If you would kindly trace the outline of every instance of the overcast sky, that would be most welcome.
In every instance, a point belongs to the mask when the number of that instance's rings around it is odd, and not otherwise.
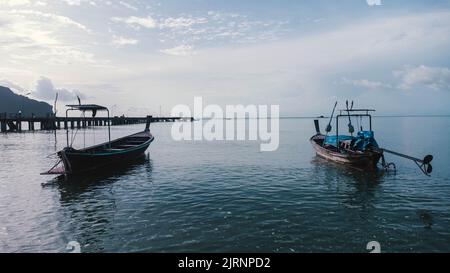
[[[160,104],[164,115],[168,114],[173,106],[179,104],[192,105],[194,96],[203,96],[205,104],[279,104],[281,116],[294,116],[328,114],[335,101],[355,100],[355,106],[376,108],[379,114],[450,114],[450,1],[377,0],[321,1],[205,0],[123,1],[103,0],[62,0],[58,1],[0,0],[0,84],[9,86],[19,93],[33,92],[30,97],[52,101],[56,92],[60,93],[61,104],[76,102],[76,94],[86,103],[95,103],[113,106],[114,114],[140,115],[158,113]]]

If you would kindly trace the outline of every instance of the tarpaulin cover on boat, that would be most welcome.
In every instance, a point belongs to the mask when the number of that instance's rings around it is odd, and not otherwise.
[[[339,137],[339,141],[350,141],[354,139],[354,137],[345,135],[341,135],[337,136],[335,135],[331,135],[333,136],[327,136],[325,140],[325,145],[329,145],[334,146],[336,147],[337,141],[337,137]]]
[[[378,145],[375,139],[374,138],[374,132],[372,131],[359,131],[357,135],[357,139],[354,145],[354,147],[358,150],[364,151],[366,150],[368,146],[378,147]]]
[[[344,135],[334,136],[336,135],[328,136],[326,137],[325,142],[326,145],[330,145],[336,147],[337,138],[339,138],[339,141],[352,141],[351,145],[353,149],[363,151],[365,151],[369,145],[370,146],[378,147],[378,145],[375,139],[374,138],[374,132],[372,131],[361,131],[359,132],[358,132],[356,137],[355,137]]]

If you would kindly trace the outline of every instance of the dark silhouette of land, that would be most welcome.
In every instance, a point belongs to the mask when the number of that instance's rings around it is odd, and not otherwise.
[[[7,116],[16,116],[21,110],[21,117],[31,117],[32,114],[37,117],[45,117],[53,113],[53,109],[51,105],[45,102],[37,101],[15,93],[10,89],[6,87],[0,86],[0,114],[4,115],[5,112]]]

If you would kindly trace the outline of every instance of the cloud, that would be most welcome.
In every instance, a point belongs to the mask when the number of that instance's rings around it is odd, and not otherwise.
[[[343,77],[339,83],[345,85],[351,85],[351,86],[369,89],[375,90],[373,89],[392,88],[392,85],[377,81],[372,81],[365,79],[353,80]]]
[[[61,0],[64,2],[68,5],[73,6],[77,6],[81,5],[82,1],[83,0]]]
[[[193,55],[193,47],[189,45],[181,45],[176,47],[160,50],[160,52],[161,52],[168,55],[177,56],[189,56]]]
[[[127,26],[136,30],[145,29],[157,29],[156,33],[159,37],[160,42],[168,42],[173,45],[185,43],[203,46],[218,42],[222,45],[233,43],[256,43],[260,41],[273,41],[289,32],[287,27],[288,21],[272,20],[250,20],[247,16],[236,13],[216,12],[210,11],[202,16],[187,15],[166,17],[154,17],[150,16],[144,17],[131,16],[127,17],[113,17],[109,19],[113,22],[125,24]]]
[[[424,87],[435,90],[450,90],[450,69],[446,67],[430,67],[423,65],[415,67],[406,67],[402,70],[394,71],[394,75],[402,81],[399,85],[399,89],[408,90],[417,87],[417,88]]]
[[[162,28],[188,28],[194,25],[199,24],[204,24],[208,22],[208,20],[207,19],[202,17],[198,18],[186,17],[176,17],[178,18],[169,17],[159,22],[159,27]]]
[[[284,20],[272,20],[268,19],[254,20],[248,18],[248,16],[237,13],[232,13],[213,11],[209,11],[203,16],[190,16],[170,17],[156,21],[161,31],[159,34],[164,41],[171,41],[174,43],[188,43],[202,46],[220,42],[221,45],[242,43],[252,44],[262,41],[274,41],[281,37],[290,31],[287,27],[288,21]]]
[[[17,6],[31,5],[30,4],[32,3],[28,0],[1,0],[0,3],[0,5],[4,5],[12,7]]]
[[[359,86],[363,88],[397,88],[396,80],[392,76],[392,71],[417,58],[431,62],[439,57],[448,59],[447,49],[450,44],[450,17],[448,12],[438,12],[395,17],[363,20],[353,24],[339,27],[323,32],[319,32],[308,35],[300,35],[296,38],[266,43],[236,47],[225,46],[208,48],[197,47],[189,43],[185,44],[195,48],[195,55],[191,58],[179,58],[157,59],[160,70],[156,72],[143,72],[148,62],[143,60],[135,71],[142,74],[133,78],[135,86],[147,84],[151,81],[144,79],[145,74],[152,75],[151,85],[160,90],[167,90],[164,97],[171,97],[188,102],[195,95],[202,95],[211,102],[270,104],[279,103],[285,113],[313,113],[324,110],[331,101],[344,97],[356,97],[383,111],[395,104],[382,104],[388,99],[397,102],[405,99],[404,92],[368,92],[355,88],[337,87],[333,84],[343,77],[347,77],[346,83]],[[166,54],[178,53],[178,47],[162,51]],[[166,78],[176,78],[177,80],[167,84]],[[182,90],[182,94],[175,94],[169,90]],[[290,99],[281,96],[286,92],[290,93]],[[359,75],[355,80],[346,75]],[[143,90],[139,96],[143,99],[146,94]],[[402,39],[391,39],[402,34]],[[387,111],[398,111],[392,108]]]
[[[149,29],[152,29],[157,27],[161,29],[174,29],[189,28],[194,25],[199,24],[204,24],[208,22],[207,18],[201,17],[197,18],[193,17],[170,17],[163,19],[158,20],[151,17],[152,16],[142,17],[131,16],[129,17],[114,17],[110,19],[114,22],[124,23],[133,28],[138,29],[142,27]]]
[[[96,1],[92,0],[63,0],[61,1],[70,6],[80,6],[85,3],[86,3],[92,6],[97,6],[97,5]],[[108,1],[107,1],[106,4],[110,2]]]
[[[0,79],[0,86],[8,87],[16,93],[21,93],[23,94],[26,93],[30,92],[18,84],[9,80],[5,79]]]
[[[150,29],[155,28],[157,25],[156,21],[150,16],[145,17],[141,17],[132,16],[128,17],[114,17],[110,19],[115,22],[124,23],[131,27],[136,29],[140,29],[142,27]]]
[[[378,6],[382,5],[382,1],[380,0],[366,0],[367,4],[370,6]]]
[[[137,11],[138,9],[138,8],[128,3],[121,1],[119,1],[119,4],[131,10],[133,10]]]
[[[76,90],[69,90],[62,88],[55,88],[51,80],[45,77],[41,77],[36,84],[36,89],[33,93],[33,96],[39,99],[46,100],[53,100],[58,92],[58,99],[62,101],[76,101],[78,95],[82,99],[87,98],[80,91]]]
[[[102,60],[94,60],[94,55],[86,50],[87,41],[91,36],[91,31],[84,25],[68,17],[59,14],[28,9],[13,9],[4,11],[0,20],[0,53],[8,57],[3,63],[9,62],[17,65],[23,63],[28,66],[33,62],[44,64],[62,64],[87,63],[93,65],[101,64]]]
[[[425,88],[435,90],[450,90],[450,69],[446,67],[430,67],[423,65],[418,66],[406,66],[402,69],[393,71],[392,73],[397,81],[391,84],[378,81],[372,81],[364,79],[358,80],[352,80],[344,77],[339,82],[339,84],[348,85],[369,89],[396,88],[394,89],[409,90],[415,88]]]
[[[53,22],[69,26],[73,26],[80,29],[85,31],[90,32],[90,31],[87,27],[80,23],[73,20],[68,17],[50,13],[45,13],[40,11],[32,10],[12,10],[8,12],[8,13],[12,15],[33,16],[43,18],[43,19],[53,21]]]
[[[127,45],[134,45],[138,43],[139,41],[135,39],[122,37],[123,36],[118,36],[114,35],[113,38],[112,44],[116,46],[121,47]]]

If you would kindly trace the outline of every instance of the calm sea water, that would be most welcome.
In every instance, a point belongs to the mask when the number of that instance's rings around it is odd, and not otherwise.
[[[435,252],[450,251],[450,119],[442,117],[409,118],[375,118],[374,124],[378,141],[384,147],[419,156],[430,153],[434,155],[434,173],[430,178],[423,175],[412,162],[388,155],[388,160],[397,163],[398,174],[381,173],[366,173],[325,162],[316,157],[308,141],[314,131],[312,119],[282,119],[280,126],[280,148],[275,152],[259,152],[259,143],[250,141],[228,142],[216,142],[173,141],[170,136],[171,123],[152,124],[152,131],[156,138],[147,152],[148,156],[129,168],[116,170],[112,173],[65,181],[38,175],[54,164],[55,158],[49,155],[65,145],[65,131],[58,131],[56,136],[50,132],[42,132],[0,135],[0,252],[64,252],[68,241],[79,241],[83,252],[365,252],[368,241],[379,241],[382,252]],[[104,140],[106,128],[97,128],[78,132],[76,146],[83,146],[85,135],[87,144]],[[142,130],[143,125],[112,127],[112,136],[116,137]]]

